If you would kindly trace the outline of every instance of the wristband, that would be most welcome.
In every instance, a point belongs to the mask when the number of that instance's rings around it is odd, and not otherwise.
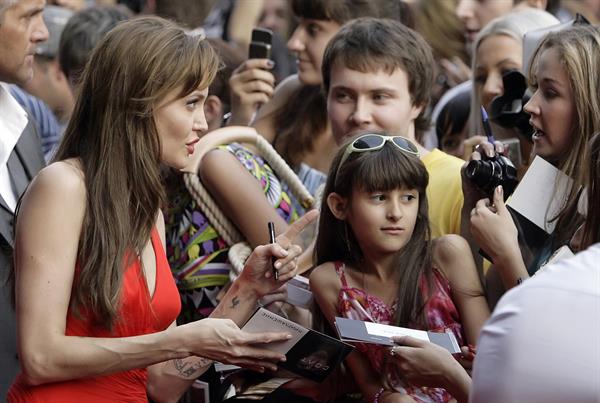
[[[382,388],[378,389],[380,390],[375,394],[373,401],[373,403],[379,403],[379,399],[382,394],[385,390],[386,389],[382,387]]]

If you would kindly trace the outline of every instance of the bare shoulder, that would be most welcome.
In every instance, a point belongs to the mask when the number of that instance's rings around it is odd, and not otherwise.
[[[452,234],[443,236],[434,240],[433,247],[433,260],[434,264],[451,283],[455,287],[461,287],[467,284],[479,284],[478,278],[472,253],[467,241],[459,235]]]
[[[203,157],[199,167],[199,174],[203,181],[215,182],[223,180],[230,176],[238,170],[243,168],[239,161],[230,152],[220,149],[214,149],[210,151]],[[224,171],[228,173],[228,175],[223,175]]]
[[[69,195],[69,199],[81,197],[84,201],[86,194],[84,175],[79,162],[75,160],[67,160],[63,161],[55,162],[44,168],[38,173],[31,183],[28,189],[27,193],[37,193],[41,192],[47,194]]]
[[[262,119],[283,107],[298,89],[303,85],[296,74],[287,77],[278,84],[273,93],[271,100],[260,109],[256,121],[258,123]]]
[[[470,248],[466,240],[459,235],[453,234],[448,234],[438,238],[433,241],[433,250],[434,260],[437,260],[445,262],[451,261],[457,258],[464,257],[467,252],[469,257],[471,253]]]
[[[279,83],[275,89],[274,93],[274,97],[282,98],[286,100],[301,87],[304,86],[296,73],[287,77]]]
[[[335,271],[335,266],[333,262],[327,262],[316,267],[311,273],[309,279],[311,288],[316,287],[323,289],[334,289],[339,288],[339,281],[337,273]]]

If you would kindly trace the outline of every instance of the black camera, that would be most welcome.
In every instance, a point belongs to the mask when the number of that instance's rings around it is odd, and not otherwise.
[[[497,153],[494,157],[482,160],[473,160],[468,163],[465,172],[466,177],[473,182],[479,188],[487,194],[491,195],[497,186],[502,185],[505,199],[514,191],[518,183],[517,171],[509,158]]]
[[[490,120],[495,123],[505,128],[511,129],[513,128],[517,129],[517,133],[531,143],[532,141],[533,128],[529,125],[529,114],[524,111],[523,107],[528,102],[530,95],[527,90],[527,85],[526,78],[517,69],[506,73],[502,76],[504,92],[502,95],[494,98],[491,103],[490,114]]]

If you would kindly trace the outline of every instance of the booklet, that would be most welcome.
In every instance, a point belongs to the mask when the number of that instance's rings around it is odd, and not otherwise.
[[[312,305],[313,297],[309,284],[309,279],[302,276],[298,275],[288,281],[286,285],[287,291],[287,297],[286,302],[296,306],[304,308],[308,308]]]
[[[353,342],[370,343],[391,346],[395,345],[391,340],[391,336],[408,336],[433,343],[445,348],[451,353],[460,353],[460,347],[457,342],[456,338],[452,332],[441,333],[412,329],[357,320],[335,317],[335,325],[342,341]]]
[[[290,340],[266,344],[264,348],[284,354],[287,360],[278,364],[278,366],[296,374],[317,382],[322,382],[345,358],[353,349],[351,345],[293,322],[263,308],[259,308],[242,328],[242,330],[254,333],[261,332],[288,332],[293,336]]]

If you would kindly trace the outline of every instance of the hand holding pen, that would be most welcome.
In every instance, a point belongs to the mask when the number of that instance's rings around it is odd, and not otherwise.
[[[268,222],[269,242],[271,244],[277,243],[276,242],[274,223],[273,222]],[[272,256],[273,275],[275,280],[279,280],[279,272],[275,265],[276,258]]]
[[[481,106],[481,113],[483,129],[489,143],[493,145],[495,143],[495,139],[489,122],[489,118],[487,112],[484,107],[485,106]]]

